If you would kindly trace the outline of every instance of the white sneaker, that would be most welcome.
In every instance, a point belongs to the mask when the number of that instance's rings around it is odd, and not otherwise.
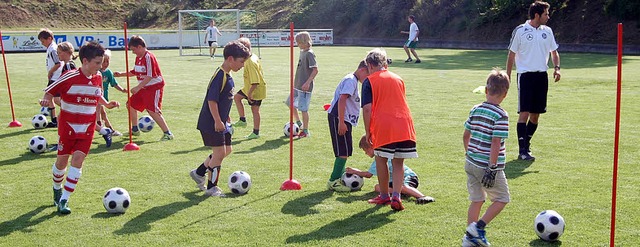
[[[217,186],[215,186],[205,191],[205,195],[210,196],[225,197],[225,195],[221,189]]]
[[[196,169],[192,170],[191,169],[190,175],[192,179],[196,182],[198,188],[203,191],[207,191],[206,190],[205,184],[206,180],[204,176],[200,176],[196,173]]]
[[[472,222],[474,223],[469,224],[466,230],[466,234],[469,238],[470,240],[474,242],[478,245],[480,246],[487,247],[491,245],[487,240],[485,236],[486,234],[485,230],[481,229],[478,228],[476,222]]]
[[[462,247],[474,247],[479,246],[474,242],[465,234],[462,239]]]

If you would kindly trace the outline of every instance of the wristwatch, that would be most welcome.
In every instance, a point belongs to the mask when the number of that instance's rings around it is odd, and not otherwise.
[[[559,65],[555,66],[554,65],[554,69],[559,70],[561,69]]]

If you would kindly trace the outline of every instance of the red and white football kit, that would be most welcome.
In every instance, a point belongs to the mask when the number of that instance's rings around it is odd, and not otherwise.
[[[129,105],[141,112],[145,110],[160,113],[161,110],[164,82],[160,69],[155,56],[148,51],[142,57],[136,57],[134,70],[129,71],[136,76],[139,83],[143,81],[146,76],[153,78],[141,89],[130,97],[129,101]]]
[[[102,95],[102,77],[99,73],[95,75],[88,77],[83,74],[81,69],[68,71],[56,81],[45,89],[45,92],[54,96],[60,96],[61,102],[58,129],[59,140],[58,155],[72,154],[75,151],[80,151],[87,155],[92,142],[94,133],[96,116],[96,108]]]

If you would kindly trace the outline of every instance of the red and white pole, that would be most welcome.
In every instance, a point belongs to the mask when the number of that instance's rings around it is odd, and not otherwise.
[[[4,48],[2,36],[2,32],[0,30],[0,46],[1,48],[4,67],[7,83],[8,92],[12,117],[12,122],[9,123],[9,127],[20,127],[23,125],[18,121],[16,120],[15,115],[12,97],[12,94],[10,84],[10,79],[7,66]]]
[[[617,56],[617,88],[616,107],[615,126],[614,149],[613,165],[612,194],[611,222],[610,243],[611,247],[615,246],[615,233],[617,190],[618,164],[619,145],[620,125],[621,96],[622,72],[622,65],[623,43],[622,39],[623,35],[623,28],[622,23],[618,23]]]
[[[127,98],[128,102],[131,96],[130,89],[130,79],[128,75],[129,71],[128,54],[129,49],[128,48],[128,43],[129,39],[127,33],[127,22],[124,22],[124,38],[125,60],[126,69],[127,77],[126,75],[127,85]],[[130,142],[124,146],[123,151],[135,151],[140,149],[139,146],[132,141],[132,135],[131,112],[130,114],[131,109],[132,108],[128,107],[128,103],[127,101],[127,105],[129,124],[129,140]]]

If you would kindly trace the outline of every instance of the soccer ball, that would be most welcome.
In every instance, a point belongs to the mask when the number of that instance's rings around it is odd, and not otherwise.
[[[283,131],[285,136],[288,137],[289,137],[290,133],[290,122],[288,122],[284,125],[284,129]],[[296,136],[299,131],[299,126],[295,123],[293,123],[293,135]]]
[[[38,114],[33,117],[31,122],[33,127],[36,129],[39,129],[44,128],[47,126],[48,122],[45,115],[40,114]]]
[[[232,124],[227,122],[225,125],[225,132],[231,134],[229,135],[233,135],[234,131]]]
[[[49,116],[50,113],[48,107],[41,107],[40,111],[40,115],[41,114],[45,116]]]
[[[239,194],[239,195],[247,193],[251,187],[251,178],[249,174],[243,171],[234,171],[230,176],[228,182],[228,186],[231,191],[235,194]]]
[[[155,121],[149,116],[143,116],[139,118],[138,123],[138,127],[140,131],[144,132],[148,132],[152,130],[155,124]]]
[[[351,188],[352,191],[360,190],[364,183],[364,179],[360,176],[355,174],[345,173],[344,173],[341,178],[342,182],[347,186]]]
[[[542,239],[546,241],[556,241],[563,234],[565,227],[565,222],[562,216],[553,210],[545,210],[538,214],[535,220],[534,226],[536,234]]]
[[[115,188],[109,189],[106,193],[103,198],[103,203],[104,207],[108,213],[123,213],[127,210],[130,205],[130,198],[129,194],[126,190],[122,188],[117,187]]]
[[[29,142],[29,149],[32,153],[39,154],[45,152],[47,148],[47,142],[45,138],[41,136],[35,136],[31,138]]]

